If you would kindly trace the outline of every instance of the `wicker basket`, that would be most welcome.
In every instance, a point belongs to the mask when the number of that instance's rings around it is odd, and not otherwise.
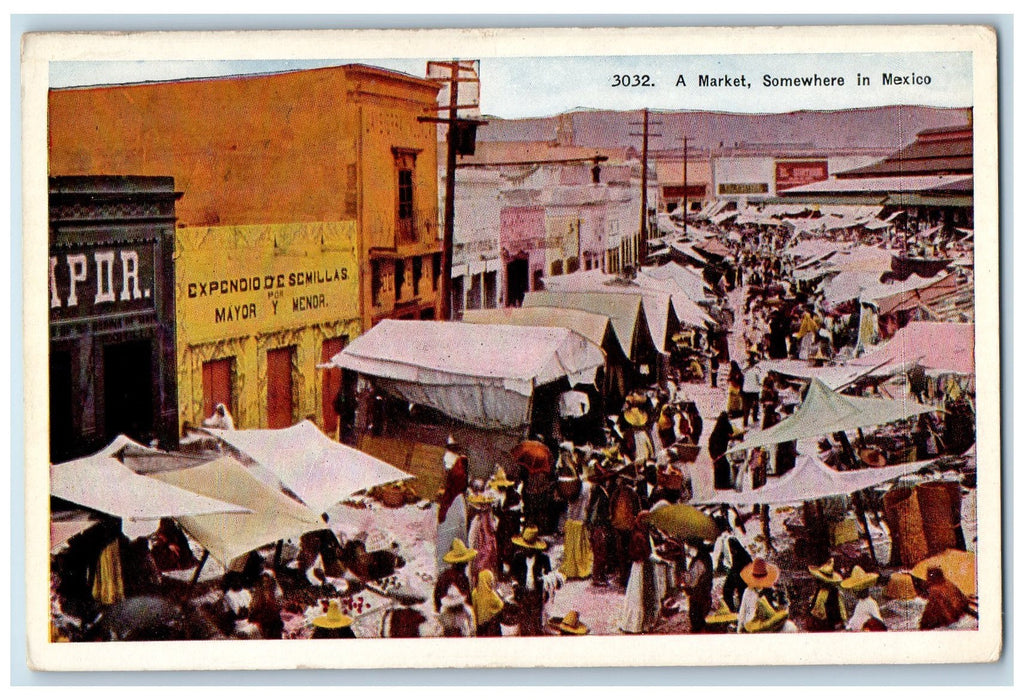
[[[929,555],[934,555],[951,548],[956,548],[955,524],[953,510],[947,489],[939,482],[930,482],[919,485],[916,489],[916,493],[921,512],[924,534],[927,541]]]
[[[910,568],[929,556],[928,542],[925,535],[920,506],[918,502],[916,490],[901,488],[890,490],[883,499],[887,521],[893,536],[894,552],[898,554],[900,563],[905,567]]]

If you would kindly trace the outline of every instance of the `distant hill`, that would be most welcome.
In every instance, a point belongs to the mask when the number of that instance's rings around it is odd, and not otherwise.
[[[683,135],[688,136],[690,146],[697,149],[715,149],[739,144],[799,144],[822,149],[878,148],[894,150],[912,142],[916,134],[925,129],[966,124],[969,110],[912,106],[891,106],[839,111],[803,111],[781,114],[756,115],[715,112],[651,112],[651,120],[661,123],[650,130],[664,136],[650,139],[650,148],[658,150],[680,149]],[[639,147],[640,138],[629,134],[639,132],[640,111],[583,110],[552,117],[516,119],[487,118],[490,123],[478,130],[478,139],[485,141],[555,141],[560,121],[571,119],[574,146]]]

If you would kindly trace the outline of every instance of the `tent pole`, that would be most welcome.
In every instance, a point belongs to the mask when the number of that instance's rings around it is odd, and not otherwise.
[[[196,568],[196,570],[191,579],[185,591],[184,599],[187,601],[191,596],[192,591],[197,582],[200,575],[210,555],[208,550],[204,548],[202,557]]]
[[[273,567],[275,572],[280,568],[283,550],[283,539],[279,539],[276,544]]]
[[[858,491],[853,494],[855,512],[864,530],[866,540],[871,558],[877,569],[879,565],[871,535],[862,492]],[[854,469],[862,467],[859,458],[853,449],[844,431],[838,431],[832,435],[841,445],[849,467]],[[863,434],[858,428],[858,434],[863,441]]]

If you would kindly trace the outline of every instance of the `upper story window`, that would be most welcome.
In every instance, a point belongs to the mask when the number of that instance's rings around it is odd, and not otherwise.
[[[392,151],[395,161],[397,181],[396,216],[396,244],[411,243],[417,240],[417,231],[415,209],[414,174],[416,159],[419,149],[409,149],[393,147]]]

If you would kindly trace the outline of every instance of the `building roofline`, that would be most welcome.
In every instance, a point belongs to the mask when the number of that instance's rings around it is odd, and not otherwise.
[[[129,82],[74,86],[56,87],[49,88],[49,92],[63,92],[122,88],[171,84],[268,79],[301,73],[307,74],[340,70],[348,74],[365,74],[380,78],[412,85],[437,92],[441,86],[433,80],[422,78],[398,71],[357,63],[332,66],[252,73],[237,73],[231,74]]]

